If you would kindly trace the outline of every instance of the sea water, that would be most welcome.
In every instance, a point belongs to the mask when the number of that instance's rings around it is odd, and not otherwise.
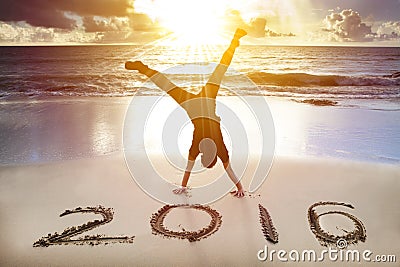
[[[146,77],[124,69],[124,61],[129,60],[141,60],[150,67],[166,73],[176,85],[195,91],[205,83],[213,69],[213,65],[206,66],[211,62],[218,62],[224,50],[223,46],[211,47],[139,46],[68,46],[64,47],[0,47],[0,98],[22,96],[129,96],[137,94],[148,95],[158,95],[162,93],[151,83],[145,83]],[[348,47],[301,47],[241,46],[237,50],[230,68],[223,81],[221,95],[261,95],[285,97],[295,99],[335,99],[341,105],[349,99],[372,99],[387,100],[398,105],[400,97],[400,78],[393,74],[400,71],[400,48]]]

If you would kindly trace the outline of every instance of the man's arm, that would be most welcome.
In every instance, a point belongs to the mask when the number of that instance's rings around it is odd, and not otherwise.
[[[186,169],[184,175],[182,179],[181,187],[173,190],[174,193],[177,194],[181,194],[186,192],[187,190],[187,185],[190,175],[195,163],[195,161],[189,159],[187,163]]]
[[[235,185],[237,187],[237,191],[230,192],[233,193],[236,197],[240,198],[245,196],[245,195],[242,184],[236,175],[231,167],[230,162],[229,160],[228,162],[224,163],[223,164],[226,171],[228,175],[231,180]]]

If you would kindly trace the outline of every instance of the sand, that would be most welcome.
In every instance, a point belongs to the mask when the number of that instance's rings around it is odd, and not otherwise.
[[[311,231],[307,219],[307,209],[314,203],[320,201],[338,201],[354,204],[355,210],[345,210],[360,219],[366,225],[367,241],[351,247],[361,250],[368,249],[377,254],[389,254],[400,255],[397,241],[400,237],[400,206],[397,200],[400,187],[399,167],[386,165],[330,161],[277,159],[267,180],[259,191],[260,197],[237,199],[229,195],[209,206],[222,215],[222,225],[213,235],[196,242],[153,235],[150,223],[151,216],[165,205],[148,197],[134,182],[126,168],[122,155],[113,155],[100,158],[19,167],[3,167],[1,171],[1,239],[1,266],[18,265],[32,266],[43,265],[64,266],[157,265],[189,265],[201,266],[213,264],[226,266],[263,265],[257,258],[257,252],[267,244],[270,249],[314,249],[319,252],[324,249]],[[69,215],[64,218],[58,217],[64,210],[84,206],[97,206],[112,207],[115,212],[113,221],[87,234],[104,234],[108,236],[126,235],[135,237],[133,244],[116,244],[92,246],[52,246],[45,248],[33,248],[33,243],[43,236],[92,220],[94,216]],[[259,221],[258,203],[264,205],[269,211],[279,235],[279,241],[275,246],[265,240]],[[196,222],[196,218],[178,218],[170,214],[168,225],[176,227],[180,224],[187,228]],[[332,231],[336,222],[344,223],[334,218],[325,225]],[[201,226],[197,225],[197,230],[208,225],[207,221]]]
[[[229,193],[219,200],[207,205],[221,216],[221,223],[212,233],[196,240],[166,237],[161,234],[152,234],[151,218],[166,205],[150,197],[136,184],[127,167],[121,147],[122,115],[129,101],[116,99],[107,103],[103,100],[78,103],[98,112],[90,116],[86,113],[79,114],[79,104],[65,104],[74,117],[78,122],[63,125],[77,137],[68,150],[63,146],[62,151],[72,151],[74,143],[83,144],[98,137],[83,135],[92,126],[104,125],[100,131],[105,133],[97,144],[104,143],[104,151],[99,149],[78,155],[63,155],[53,160],[49,157],[42,161],[26,157],[24,162],[18,164],[4,163],[0,168],[0,266],[232,266],[299,265],[293,262],[281,262],[275,257],[273,262],[258,260],[257,254],[267,246],[269,250],[314,250],[318,253],[325,249],[314,235],[308,220],[308,209],[315,203],[322,201],[342,202],[352,204],[354,209],[333,206],[317,209],[318,213],[340,210],[356,217],[365,226],[366,238],[348,249],[371,250],[373,255],[384,254],[400,256],[400,249],[397,243],[400,238],[400,205],[398,194],[400,187],[400,168],[398,164],[373,163],[321,157],[289,156],[284,153],[277,153],[268,177],[259,190],[241,199],[234,198]],[[52,245],[48,247],[33,247],[34,243],[48,234],[60,233],[67,228],[102,219],[101,215],[80,213],[59,217],[66,209],[72,210],[79,207],[96,207],[100,205],[114,210],[112,220],[80,235],[103,235],[109,237],[134,236],[133,243],[85,244]],[[185,209],[173,209],[164,217],[163,226],[174,232],[197,231],[212,224],[212,217],[203,210]],[[354,223],[347,218],[336,214],[320,217],[321,228],[334,235],[341,235],[354,230]],[[267,209],[280,240],[275,245],[265,239],[260,222],[259,203]],[[281,101],[277,109],[272,105],[272,112],[278,113],[279,109],[317,109],[301,104]],[[327,259],[323,262],[308,262],[306,266],[351,266],[365,263],[332,262]],[[47,128],[53,119],[39,120],[47,116],[35,114],[44,132],[57,131]],[[243,181],[247,189],[252,177],[244,176]],[[179,181],[180,173],[175,171],[172,178]],[[115,150],[108,151],[111,137]],[[277,115],[277,127],[284,124]],[[387,266],[398,266],[398,262],[383,264]],[[153,160],[163,161],[162,157],[153,156]],[[74,121],[65,114],[64,121]],[[41,139],[39,134],[35,140],[40,143]],[[81,130],[76,125],[86,125]],[[115,100],[120,105],[112,105]],[[160,164],[159,169],[167,168]],[[11,155],[14,159],[19,155]],[[21,143],[27,140],[21,138]]]

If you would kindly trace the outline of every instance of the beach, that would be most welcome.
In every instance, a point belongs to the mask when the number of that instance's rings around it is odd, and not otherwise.
[[[315,250],[318,254],[324,249],[311,231],[308,219],[308,209],[312,204],[323,201],[351,203],[355,208],[329,206],[327,210],[341,210],[358,218],[366,229],[366,239],[348,247],[361,251],[370,250],[374,255],[396,255],[398,260],[400,252],[396,242],[400,237],[399,223],[400,219],[398,192],[400,188],[400,169],[397,149],[399,140],[396,134],[400,119],[397,111],[393,111],[392,107],[373,109],[367,100],[362,104],[321,107],[273,97],[266,98],[274,121],[276,144],[272,166],[264,183],[256,192],[248,193],[244,199],[237,199],[228,194],[207,205],[221,216],[222,223],[212,235],[194,242],[152,234],[151,217],[166,204],[152,198],[140,188],[127,167],[123,141],[124,120],[132,97],[35,97],[28,99],[1,101],[2,145],[0,175],[0,212],[1,216],[0,253],[0,266],[7,266],[192,266],[296,265],[300,262],[282,262],[278,259],[260,261],[257,256],[266,244],[269,250]],[[134,236],[133,243],[86,244],[51,245],[47,247],[33,247],[34,243],[44,236],[99,218],[94,214],[78,214],[59,217],[66,209],[100,206],[114,209],[113,220],[81,235]],[[201,210],[176,208],[164,217],[164,226],[174,231],[199,230],[210,222],[209,216]],[[321,217],[321,226],[329,232],[340,235],[353,229],[352,221],[337,214]],[[279,236],[278,244],[273,244],[265,239],[259,220],[259,203],[267,209]],[[300,265],[314,266],[327,265],[358,266],[366,263],[332,261],[326,259],[322,262],[301,262]],[[169,173],[162,155],[152,155],[152,161],[158,161],[159,173]],[[220,98],[223,104],[232,105],[241,100],[229,96]],[[174,170],[169,178],[174,183],[179,183],[182,173]],[[260,105],[259,97],[250,97],[245,100],[251,106]],[[252,177],[245,175],[242,180],[247,191]],[[143,97],[139,102],[144,105],[157,96]],[[203,181],[194,179],[188,183],[194,187],[202,185]],[[214,172],[219,173],[223,167],[219,161]],[[386,263],[388,267],[397,263]],[[256,163],[249,160],[249,166]]]

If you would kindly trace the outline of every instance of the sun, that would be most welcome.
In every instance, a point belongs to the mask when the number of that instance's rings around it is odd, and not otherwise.
[[[200,1],[182,0],[135,0],[135,10],[141,12],[145,13],[151,18],[159,23],[163,27],[174,34],[174,39],[181,44],[189,44],[193,43],[200,44],[207,44],[220,43],[223,38],[224,26],[223,16],[226,10],[227,0],[204,0]]]

